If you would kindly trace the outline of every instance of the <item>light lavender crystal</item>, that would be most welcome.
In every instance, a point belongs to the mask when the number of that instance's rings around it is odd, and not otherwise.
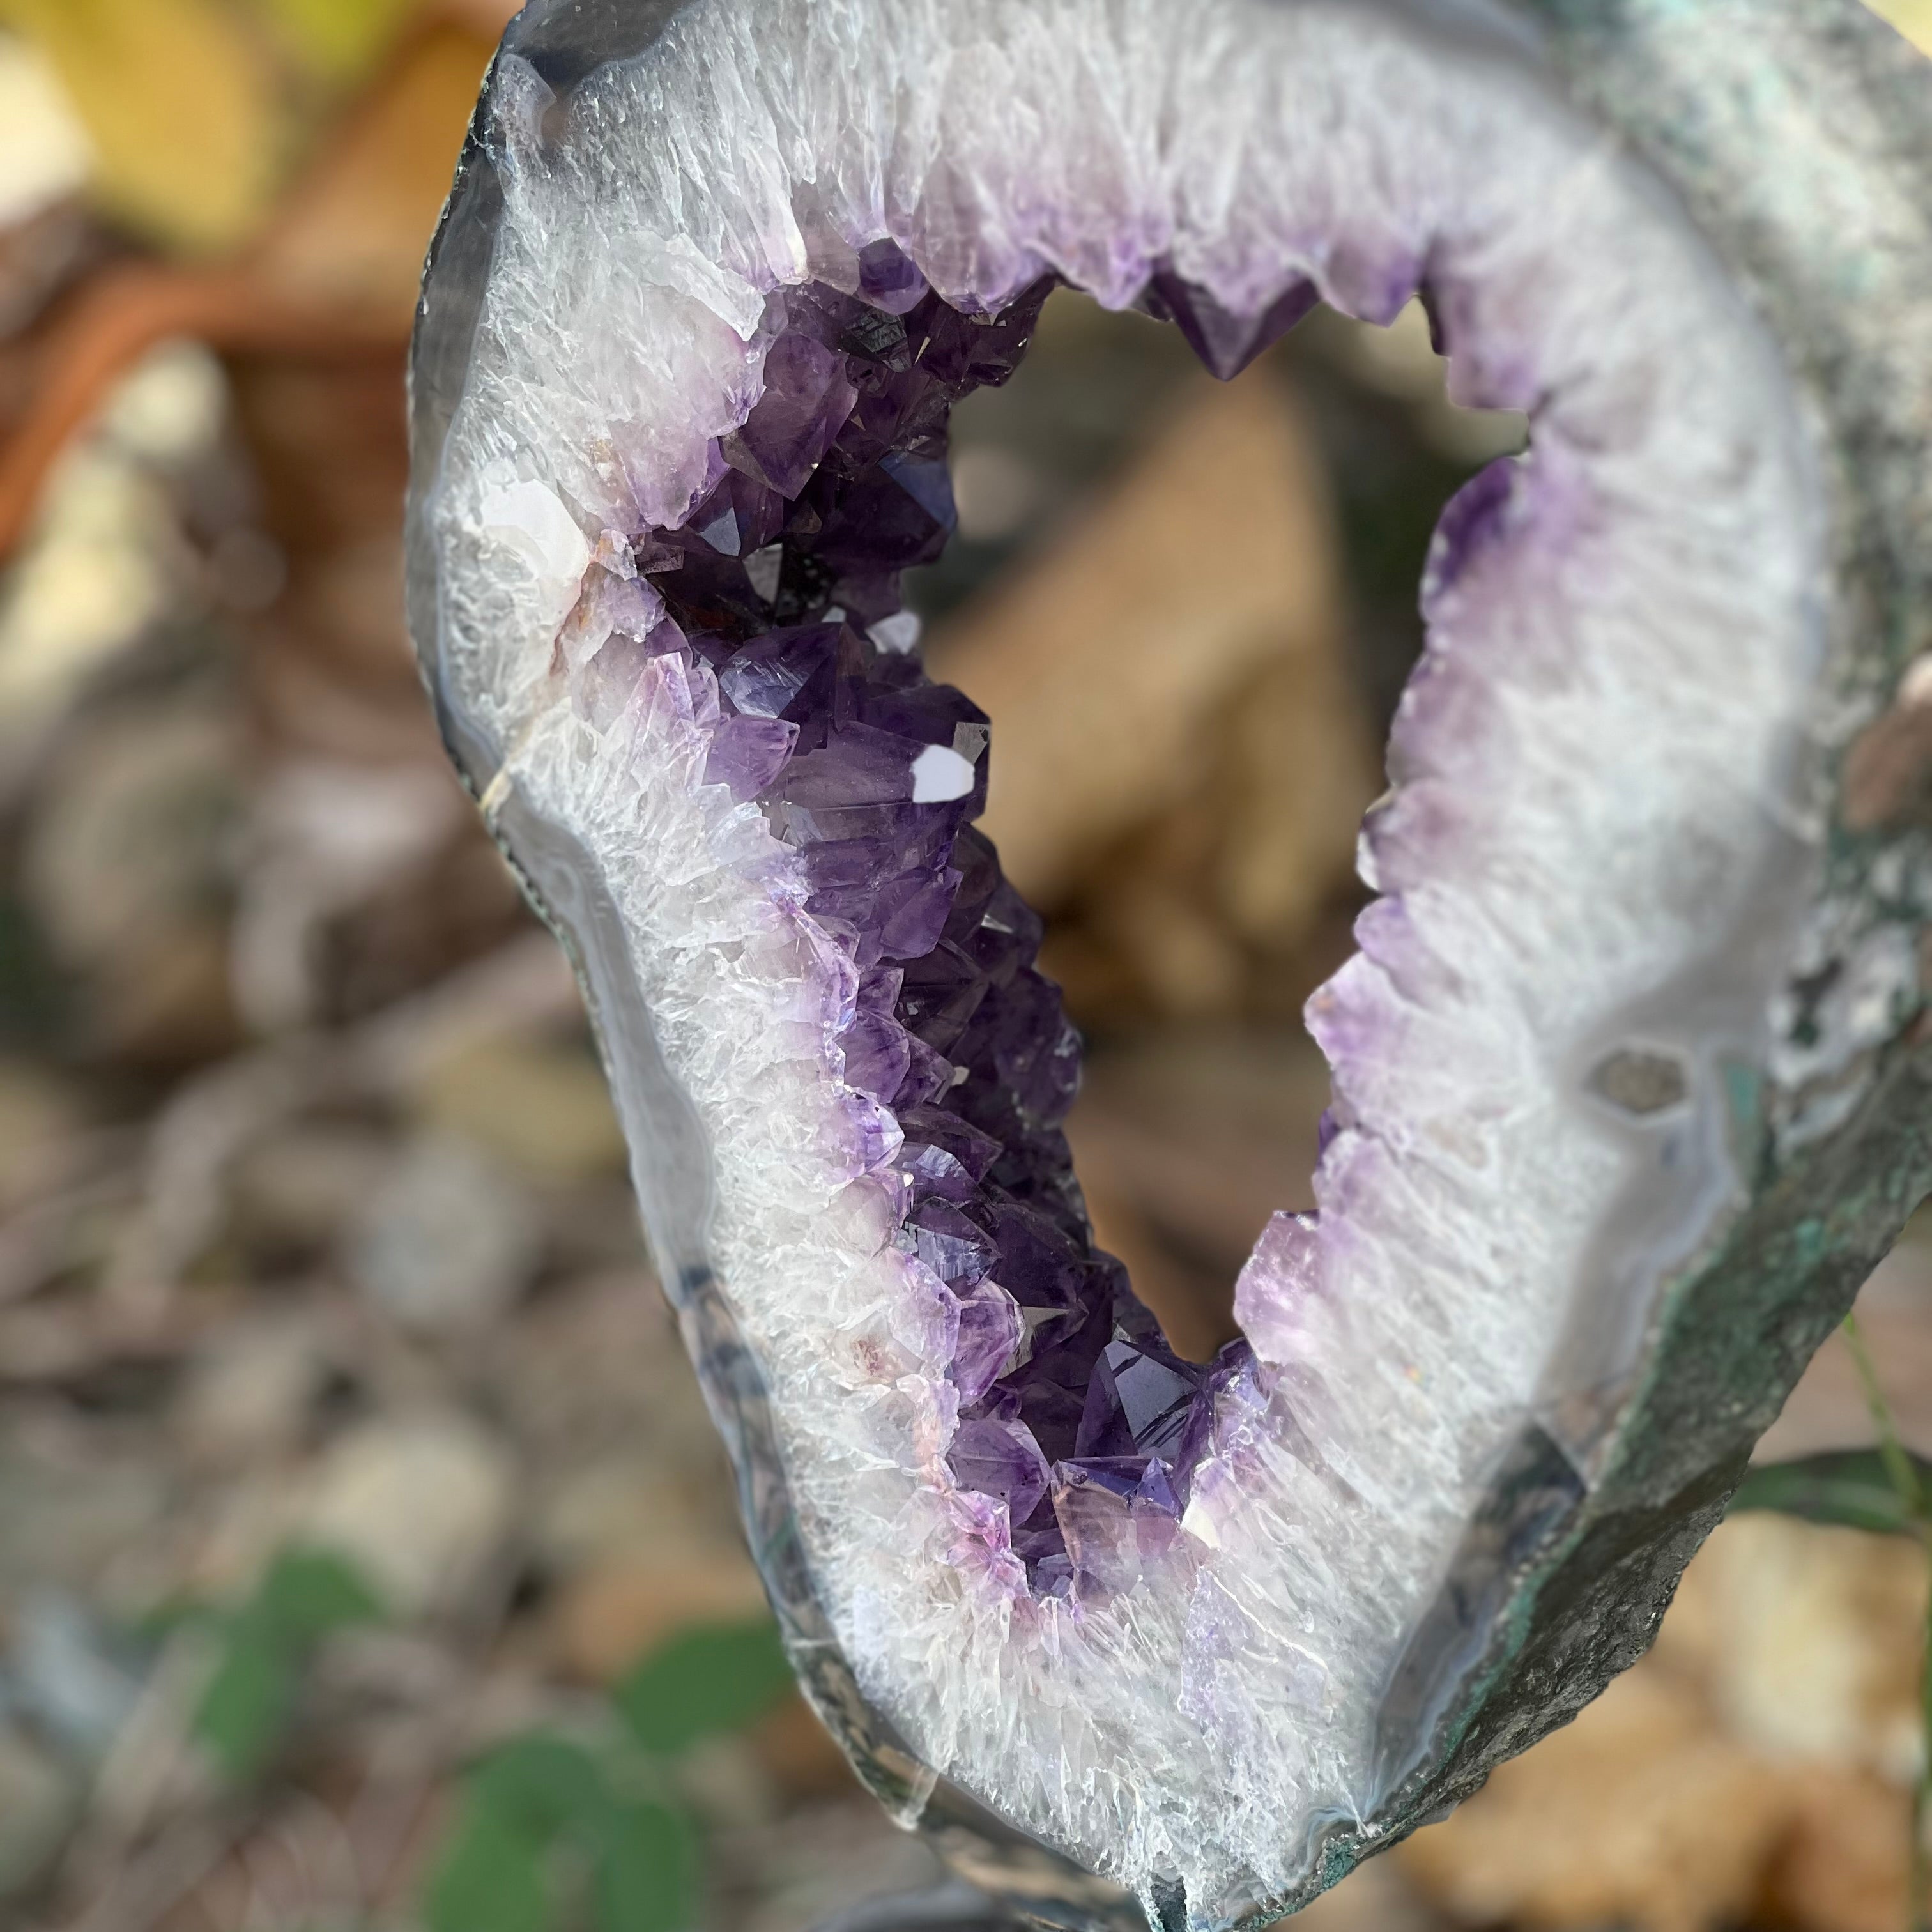
[[[1573,1709],[1636,1652],[1780,1391],[1932,1174],[1907,1038],[1931,860],[1918,827],[1882,817],[1849,838],[1832,774],[1928,634],[1924,370],[1932,366],[1924,76],[1849,0],[1781,0],[1774,33],[1738,0],[1602,9],[1273,0],[603,0],[530,8],[506,41],[428,279],[418,348],[412,611],[447,735],[500,836],[578,961],[604,1042],[653,1246],[744,1478],[747,1520],[808,1690],[881,1795],[1033,1910],[1079,1919],[1110,1910],[1100,1874],[1165,1921],[1222,1924],[1298,1903]],[[1486,470],[1445,515],[1424,588],[1430,640],[1394,728],[1390,794],[1364,827],[1360,950],[1309,1009],[1335,1077],[1312,1216],[1276,1217],[1239,1282],[1242,1341],[1207,1370],[1179,1361],[1088,1232],[1060,1135],[1078,1046],[1034,959],[1040,931],[974,830],[990,754],[984,717],[907,655],[897,574],[938,554],[952,526],[945,422],[959,395],[1010,372],[1054,278],[1174,321],[1218,374],[1232,375],[1319,300],[1376,323],[1425,293],[1460,403],[1528,412],[1532,450]]]

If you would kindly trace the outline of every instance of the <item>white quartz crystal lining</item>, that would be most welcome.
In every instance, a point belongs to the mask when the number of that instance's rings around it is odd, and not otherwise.
[[[542,140],[544,89],[513,60],[500,78],[506,208],[474,360],[432,513],[443,552],[445,680],[533,807],[573,827],[616,893],[666,1058],[697,1106],[716,1160],[716,1267],[771,1386],[808,1549],[829,1611],[868,1693],[930,1760],[1022,1826],[1135,1885],[1179,1876],[1195,1901],[1294,1882],[1313,1825],[1373,1807],[1368,1742],[1378,1695],[1498,1450],[1532,1400],[1610,1208],[1646,1156],[1581,1094],[1583,1067],[1618,1025],[1742,920],[1786,814],[1793,727],[1815,668],[1819,546],[1800,440],[1772,352],[1658,190],[1594,130],[1543,102],[1516,74],[1406,33],[1378,8],[1202,0],[699,0],[644,58],[594,76]],[[851,250],[890,233],[958,304],[993,307],[1048,267],[1120,304],[1162,258],[1238,308],[1307,272],[1340,307],[1387,320],[1426,270],[1448,326],[1458,399],[1531,410],[1534,443],[1484,544],[1432,596],[1430,652],[1396,728],[1396,790],[1366,837],[1376,908],[1358,955],[1312,1004],[1345,1121],[1318,1178],[1322,1224],[1278,1227],[1244,1276],[1240,1312],[1263,1357],[1292,1366],[1268,1415],[1233,1412],[1161,1583],[1076,1615],[980,1561],[942,1460],[952,1421],[941,1366],[921,1349],[916,1294],[862,1178],[830,1032],[837,987],[757,813],[700,784],[706,704],[666,672],[602,730],[574,712],[556,626],[568,537],[534,491],[565,507],[584,543],[682,516],[705,478],[708,440],[741,420],[756,393],[766,296],[810,274],[850,284]],[[1720,980],[1714,1007],[1730,1051],[1756,1052],[1768,982],[1754,965]],[[1701,1066],[1693,1109],[1718,1104]]]

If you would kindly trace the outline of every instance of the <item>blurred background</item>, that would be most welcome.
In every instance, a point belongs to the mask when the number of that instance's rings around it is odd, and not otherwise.
[[[929,1882],[934,1862],[860,1792],[778,1669],[722,1460],[641,1250],[614,1122],[574,987],[448,772],[418,687],[400,610],[404,361],[418,271],[504,4],[485,0],[0,0],[0,1925],[39,1932],[800,1932],[864,1897]],[[1379,332],[1320,314],[1229,388],[1202,374],[1174,332],[1060,293],[1021,374],[956,418],[956,542],[914,586],[934,675],[964,686],[995,719],[991,833],[1050,928],[1046,958],[1091,1046],[1072,1136],[1096,1224],[1185,1351],[1204,1356],[1229,1331],[1232,1277],[1270,1210],[1306,1204],[1326,1073],[1298,1012],[1348,950],[1356,824],[1382,782],[1379,746],[1420,638],[1415,586],[1442,502],[1524,425],[1450,408],[1419,311]],[[1485,1926],[1882,1932],[1903,1925],[1925,1582],[1911,1541],[1755,1514],[1728,1523],[1694,1566],[1654,1656],[1470,1804],[1315,1907],[1310,1932]],[[1910,1238],[1865,1293],[1864,1324],[1908,1439],[1932,1451],[1932,1248]],[[1766,1445],[1780,1458],[1871,1440],[1850,1358],[1832,1343]],[[1932,44],[1932,0],[1893,13]]]

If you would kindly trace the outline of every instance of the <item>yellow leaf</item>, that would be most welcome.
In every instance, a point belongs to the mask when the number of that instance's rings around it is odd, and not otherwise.
[[[416,37],[322,141],[305,175],[284,201],[256,260],[262,274],[294,296],[387,314],[404,334],[413,310],[424,253],[444,200],[493,43],[458,26],[440,26]]]
[[[274,23],[298,57],[316,74],[333,82],[345,81],[360,76],[386,48],[398,28],[414,8],[414,0],[255,0],[256,7]]]
[[[1869,6],[1921,50],[1932,54],[1932,0],[1866,0]]]
[[[96,148],[95,194],[106,212],[149,238],[178,250],[208,253],[230,248],[247,237],[266,211],[279,181],[287,136],[280,123],[275,76],[262,50],[238,19],[215,0],[0,0],[0,20],[34,38],[53,61]]]

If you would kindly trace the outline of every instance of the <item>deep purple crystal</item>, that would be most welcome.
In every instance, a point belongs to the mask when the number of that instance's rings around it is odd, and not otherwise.
[[[1076,1455],[1084,1458],[1130,1456],[1138,1453],[1172,1455],[1184,1433],[1202,1378],[1201,1370],[1173,1357],[1163,1348],[1118,1338],[1108,1343],[1093,1369],[1076,1447]]]
[[[936,1198],[918,1204],[908,1216],[899,1238],[900,1245],[916,1256],[926,1266],[956,1290],[969,1289],[991,1274],[998,1256],[993,1244],[958,1206]]]
[[[1138,1582],[1147,1564],[1164,1556],[1179,1534],[1180,1504],[1168,1463],[1157,1457],[1126,1456],[1063,1460],[1054,1466],[1052,1496],[1053,1510],[1074,1575],[1108,1592],[1124,1592]]]
[[[929,292],[926,278],[890,238],[883,238],[862,249],[858,257],[860,281],[859,295],[866,304],[890,315],[904,315]]]
[[[760,482],[732,471],[722,476],[694,510],[686,528],[713,552],[742,560],[775,541],[783,526],[784,506],[775,492]]]
[[[951,1449],[950,1461],[962,1485],[1001,1498],[1008,1504],[1010,1520],[1018,1524],[1031,1515],[1048,1492],[1050,1480],[1048,1466],[1030,1432],[1020,1422],[987,1416],[962,1424]]]
[[[856,1089],[890,1104],[898,1094],[905,1080],[910,1064],[910,1036],[886,1013],[861,1008],[842,1037],[846,1082]]]
[[[976,1283],[960,1295],[960,1325],[953,1375],[962,1403],[970,1405],[982,1401],[1010,1362],[1025,1333],[1024,1315],[1008,1292],[989,1277]]]
[[[1142,298],[1142,307],[1160,318],[1172,320],[1200,358],[1222,380],[1231,380],[1318,306],[1320,297],[1314,283],[1303,278],[1294,280],[1259,314],[1238,314],[1228,310],[1204,288],[1183,279],[1168,266],[1158,270]]]
[[[797,727],[790,722],[762,716],[742,716],[724,718],[711,740],[705,773],[706,783],[727,784],[734,797],[742,801],[753,798],[768,788],[792,755],[797,736]]]
[[[822,624],[791,627],[767,632],[732,653],[718,674],[721,692],[737,712],[769,718],[788,718],[814,726],[813,737],[802,748],[811,750],[822,744],[832,706],[841,626]]]
[[[743,424],[723,440],[723,454],[731,464],[786,500],[796,499],[825,455],[858,399],[841,354],[802,332],[782,334],[767,356],[764,370],[765,391]]]
[[[994,319],[963,314],[941,302],[902,254],[881,243],[860,256],[860,298],[812,284],[780,299],[760,400],[716,449],[706,488],[683,526],[640,533],[633,560],[666,605],[649,648],[685,650],[715,672],[721,712],[704,777],[758,804],[776,836],[798,855],[809,912],[854,995],[839,1039],[854,1142],[868,1166],[890,1162],[903,1215],[896,1244],[950,1351],[961,1418],[950,1456],[961,1486],[997,1504],[1036,1590],[1112,1589],[1169,1542],[1230,1358],[1210,1372],[1174,1357],[1115,1262],[1094,1249],[1058,1126],[1075,1095],[1080,1046],[1053,984],[1034,970],[1042,926],[1002,878],[994,849],[970,824],[984,806],[989,735],[985,714],[868,632],[899,608],[898,571],[937,556],[955,521],[944,451],[949,410],[972,386],[1003,381],[1018,362],[1052,284],[1043,280]],[[1245,321],[1169,275],[1154,291],[1217,373],[1229,374],[1298,317],[1298,290]]]

